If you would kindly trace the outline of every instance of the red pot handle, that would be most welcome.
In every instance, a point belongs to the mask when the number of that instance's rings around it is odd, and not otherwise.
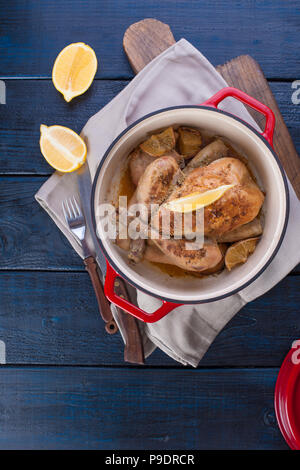
[[[257,111],[261,112],[265,116],[266,120],[265,129],[262,134],[264,138],[268,141],[271,146],[273,145],[273,136],[275,125],[275,117],[273,111],[268,107],[255,99],[244,92],[236,88],[232,87],[226,87],[221,90],[214,95],[209,99],[201,104],[200,106],[208,106],[212,107],[217,108],[219,103],[223,100],[228,97],[233,97],[244,103],[248,105]]]
[[[140,320],[149,323],[153,323],[161,319],[171,311],[182,304],[177,303],[169,302],[162,300],[162,304],[156,311],[152,313],[148,313],[133,304],[127,300],[117,295],[114,290],[114,285],[116,278],[121,277],[111,266],[107,260],[107,269],[105,281],[104,290],[106,296],[108,300]]]

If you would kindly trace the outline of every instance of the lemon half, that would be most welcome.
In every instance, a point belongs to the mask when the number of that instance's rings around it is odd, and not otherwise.
[[[72,130],[66,127],[56,125],[52,126],[41,125],[40,130],[41,134],[40,139],[40,148],[43,155],[49,164],[58,171],[65,172],[71,172],[79,168],[86,161],[87,149],[84,140]]]
[[[53,67],[52,76],[53,83],[56,89],[63,94],[64,98],[68,103],[70,101],[75,97],[84,93],[90,86],[94,78],[97,68],[97,59],[94,50],[89,46],[81,42],[73,43],[65,47],[59,54],[56,59]]]

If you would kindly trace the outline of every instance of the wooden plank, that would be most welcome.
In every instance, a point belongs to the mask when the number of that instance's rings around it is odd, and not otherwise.
[[[58,124],[70,127],[79,132],[90,117],[97,112],[121,91],[126,85],[128,81],[108,81],[96,80],[89,91],[73,102],[67,104],[53,86],[51,80],[11,80],[6,82],[7,86],[7,106],[0,106],[0,174],[31,174],[48,175],[52,174],[52,168],[46,163],[39,150],[39,127],[41,123],[50,124]],[[300,153],[300,106],[293,105],[291,99],[291,83],[274,82],[269,84],[279,106],[280,110],[299,153]]]
[[[50,175],[53,171],[41,155],[39,147],[40,124],[50,125],[55,124],[67,126],[79,133],[89,118],[97,112],[122,90],[128,82],[120,81],[95,81],[86,93],[70,103],[66,103],[54,87],[51,80],[11,80],[6,82],[6,106],[0,106],[0,152],[1,158],[0,173],[22,174],[45,174]]]
[[[273,394],[278,369],[194,370],[177,370],[153,369],[149,371],[136,369],[62,368],[1,368],[0,374],[1,400],[6,406],[1,416],[0,449],[103,449],[108,450],[131,449],[171,450],[182,449],[288,449],[276,424],[273,406]]]
[[[271,91],[260,67],[256,61],[251,57],[247,55],[238,57],[221,66],[216,68],[229,85],[239,88],[268,106],[273,110],[276,118],[276,122],[274,136],[274,149],[280,160],[295,191],[300,200],[300,160],[290,134],[283,118],[280,112],[279,107]],[[250,113],[263,130],[266,122],[263,115],[249,108]],[[291,107],[295,106],[291,101]]]
[[[30,178],[14,177],[0,177],[0,213],[1,269],[80,269],[84,269],[82,262],[67,240],[48,215],[34,199],[34,195],[46,179],[42,177]]]
[[[153,19],[145,19],[130,26],[125,32],[123,40],[123,46],[131,66],[134,72],[137,73],[143,69],[144,67],[161,53],[171,46],[176,42],[169,26],[163,22]]]
[[[0,279],[1,313],[0,318],[0,339],[6,343],[6,364],[87,365],[123,366],[122,340],[119,334],[110,337],[104,331],[103,323],[99,315],[96,300],[87,273],[71,273],[19,272],[9,273],[1,272]],[[261,298],[244,307],[218,336],[201,362],[199,367],[279,367],[293,341],[298,338],[300,323],[298,307],[300,301],[299,278],[290,276]],[[157,349],[146,361],[146,366],[166,366],[179,367],[177,363]]]
[[[8,273],[1,272],[0,278],[1,315],[0,320],[0,339],[6,343],[6,363],[11,364],[101,364],[105,365],[112,364],[124,365],[123,348],[123,343],[119,334],[109,336],[105,331],[104,324],[99,314],[96,298],[87,272],[77,273],[20,272]]]
[[[127,27],[143,18],[158,18],[163,22],[169,24],[176,39],[184,36],[203,52],[215,66],[241,54],[250,54],[260,63],[267,77],[297,78],[299,73],[299,63],[295,58],[300,36],[299,7],[299,2],[295,0],[284,2],[280,0],[233,2],[229,5],[227,0],[204,1],[192,0],[188,2],[184,0],[161,2],[142,2],[138,0],[101,2],[94,0],[61,2],[58,9],[56,0],[46,0],[42,2],[17,0],[3,4],[0,10],[1,34],[1,61],[0,76],[35,76],[50,77],[53,63],[58,52],[66,45],[72,42],[82,41],[88,43],[94,48],[99,59],[98,77],[107,78],[133,77],[130,67],[121,48],[123,35]]]
[[[229,85],[240,89],[267,105],[273,110],[276,118],[276,124],[274,136],[274,148],[299,199],[300,197],[300,160],[292,140],[275,99],[271,91],[260,67],[256,61],[249,55],[243,55],[235,58],[222,65],[216,67],[218,71],[223,77]],[[123,46],[127,56],[135,72],[139,72],[160,52],[167,49],[171,45],[176,42],[168,26],[154,19],[145,19],[130,26],[124,34]],[[261,113],[255,112],[250,107],[250,113],[263,130],[265,118]],[[167,30],[166,34],[167,40],[162,39],[162,30]]]
[[[299,143],[300,133],[299,131],[300,127],[300,105],[296,105],[292,103],[292,93],[294,90],[289,82],[284,83],[276,82],[269,82],[269,85],[272,92],[279,107],[282,116],[287,127],[291,137],[296,149],[298,155],[300,155],[300,141]]]

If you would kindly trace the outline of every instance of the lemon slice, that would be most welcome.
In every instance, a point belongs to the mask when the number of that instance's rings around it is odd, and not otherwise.
[[[164,204],[164,207],[169,210],[175,212],[187,213],[198,209],[203,208],[215,202],[223,196],[225,192],[234,186],[234,183],[229,185],[223,185],[217,188],[200,193],[199,192],[195,192],[188,195],[168,202]]]
[[[64,98],[68,103],[70,101],[75,97],[84,93],[90,86],[94,78],[97,68],[97,59],[94,50],[89,46],[81,42],[77,43],[73,43],[65,47],[59,54],[56,59],[53,67],[52,76],[53,83],[56,89],[63,94]]]
[[[237,265],[246,262],[248,258],[254,251],[258,242],[259,237],[254,237],[256,238],[251,238],[237,242],[230,246],[226,252],[225,259],[225,265],[229,271]]]
[[[40,139],[40,148],[43,155],[49,164],[58,171],[65,172],[71,172],[79,168],[85,162],[87,151],[86,145],[82,138],[71,129],[61,126],[56,125],[48,127],[45,125],[41,125],[40,130],[41,134]]]

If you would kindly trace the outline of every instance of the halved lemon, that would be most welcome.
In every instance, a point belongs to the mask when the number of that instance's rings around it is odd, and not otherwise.
[[[42,124],[40,127],[41,136],[40,137],[40,148],[43,155],[49,164],[58,171],[65,172],[71,172],[79,168],[86,161],[87,149],[84,140],[72,130],[66,127],[56,125],[48,127],[48,126]]]
[[[250,255],[253,253],[259,240],[259,236],[254,238],[251,238],[237,242],[230,246],[226,252],[225,259],[225,265],[229,271],[237,265],[240,264],[245,263]]]
[[[217,188],[200,193],[199,192],[195,192],[183,197],[172,200],[164,204],[165,208],[171,211],[184,213],[191,212],[198,209],[203,208],[215,202],[223,196],[225,192],[234,186],[234,183],[229,185],[222,185]]]
[[[80,42],[78,43],[73,43],[65,47],[59,54],[56,59],[53,67],[52,76],[53,83],[56,89],[62,93],[66,101],[69,102],[75,97],[84,93],[90,86],[94,78],[97,68],[97,59],[94,50],[89,46],[84,43]]]

